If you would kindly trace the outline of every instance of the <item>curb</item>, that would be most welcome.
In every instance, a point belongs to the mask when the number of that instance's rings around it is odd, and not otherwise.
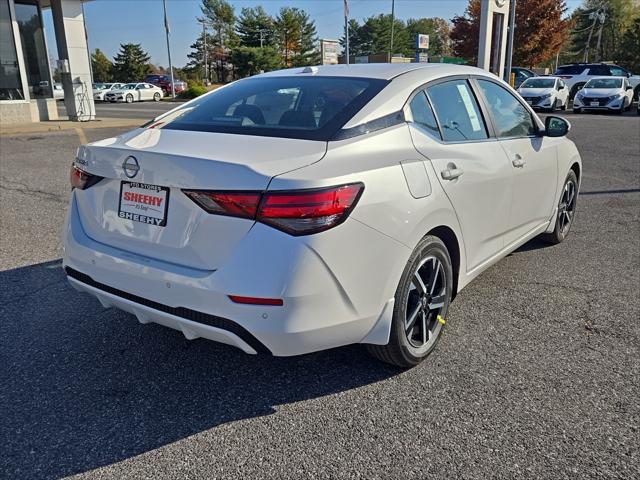
[[[136,118],[124,118],[118,119],[115,118],[106,120],[98,120],[86,122],[58,121],[46,121],[34,123],[0,127],[0,135],[7,135],[56,132],[65,131],[70,131],[86,129],[116,128],[137,127],[147,122],[150,119]]]

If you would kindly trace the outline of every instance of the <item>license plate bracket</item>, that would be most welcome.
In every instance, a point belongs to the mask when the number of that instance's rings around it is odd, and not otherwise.
[[[166,227],[170,188],[166,187],[136,182],[122,181],[120,185],[120,190],[118,210],[118,217],[125,220],[130,220],[160,227]]]

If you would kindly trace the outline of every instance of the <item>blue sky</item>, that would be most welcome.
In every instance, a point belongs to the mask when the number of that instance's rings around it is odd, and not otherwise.
[[[120,43],[140,43],[151,56],[153,64],[168,66],[163,20],[162,0],[94,0],[85,4],[85,13],[90,49],[100,48],[110,58],[118,51]],[[304,9],[316,23],[319,38],[338,38],[342,35],[343,15],[343,0],[298,0],[294,2],[278,0],[232,0],[237,15],[243,7],[263,6],[273,16],[284,6],[294,6]],[[202,28],[195,20],[200,14],[200,0],[166,0],[172,33],[171,38],[172,59],[175,66],[182,67],[187,63],[187,54]],[[454,16],[463,13],[468,2],[464,0],[395,0],[396,17],[403,19],[421,17],[442,17],[449,20]],[[350,0],[350,17],[358,20],[381,13],[390,13],[391,0]],[[45,10],[44,15],[48,41],[51,56],[56,57],[55,39],[50,11]],[[567,0],[568,7],[572,9],[580,5],[583,0]]]

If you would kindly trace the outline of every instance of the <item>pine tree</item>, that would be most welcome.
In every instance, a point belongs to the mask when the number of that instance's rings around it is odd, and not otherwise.
[[[113,64],[100,49],[96,49],[94,53],[91,56],[91,62],[93,74],[93,80],[99,83],[110,82],[113,77]]]
[[[281,53],[285,67],[315,64],[319,63],[319,53],[317,47],[317,38],[315,24],[309,17],[307,13],[297,8],[287,7],[283,7],[274,22],[276,37],[277,48]]]
[[[149,73],[150,69],[149,63],[150,57],[142,48],[140,44],[121,44],[119,53],[114,57],[113,72],[113,76],[116,81],[123,82],[137,82],[142,80],[145,75]]]
[[[198,20],[205,23],[205,28],[212,27],[213,33],[208,39],[212,46],[212,55],[208,60],[216,70],[219,83],[227,81],[228,73],[230,71],[229,56],[229,51],[240,44],[238,37],[234,30],[236,19],[234,7],[225,0],[202,0],[201,10],[204,17]]]
[[[616,60],[620,65],[637,74],[640,74],[640,15],[634,19],[634,23],[626,30],[621,39],[616,58]]]
[[[275,31],[273,18],[268,15],[262,6],[252,8],[243,8],[240,16],[238,20],[236,30],[242,46],[250,47],[273,46],[275,43]]]
[[[410,43],[409,48],[415,50],[416,34],[425,34],[429,35],[429,47],[428,52],[430,56],[445,56],[450,55],[451,51],[450,44],[450,24],[444,19],[436,17],[432,18],[408,19],[406,27]]]

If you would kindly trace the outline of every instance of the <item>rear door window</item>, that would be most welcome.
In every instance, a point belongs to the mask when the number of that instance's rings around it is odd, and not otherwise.
[[[607,76],[611,75],[611,72],[608,66],[604,65],[594,65],[589,68],[589,70],[588,74],[591,75],[603,76]]]
[[[444,141],[459,141],[480,140],[488,138],[486,126],[475,97],[467,81],[463,80],[453,80],[427,87],[427,92],[442,130]]]
[[[421,91],[415,95],[409,105],[414,122],[428,131],[428,133],[439,139],[441,139],[440,131],[439,131],[436,119],[424,91]]]

